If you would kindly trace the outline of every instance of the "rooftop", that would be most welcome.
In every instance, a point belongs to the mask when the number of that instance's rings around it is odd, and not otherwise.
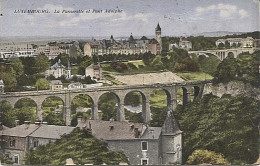
[[[161,129],[160,128],[150,127],[140,123],[134,123],[123,121],[112,121],[92,120],[83,120],[79,123],[77,127],[91,129],[93,136],[94,136],[99,139],[108,140],[115,140],[136,139],[158,139],[160,135],[161,131]],[[136,137],[137,132],[139,132],[138,137]]]

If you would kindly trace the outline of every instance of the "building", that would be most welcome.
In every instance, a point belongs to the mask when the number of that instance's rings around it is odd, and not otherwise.
[[[182,163],[182,132],[180,131],[176,121],[172,114],[169,113],[164,123],[163,127],[151,127],[147,125],[139,123],[132,123],[124,121],[113,121],[91,120],[85,120],[81,118],[78,118],[78,127],[85,128],[91,130],[93,136],[101,140],[107,142],[109,150],[122,151],[128,158],[131,165],[143,165],[180,164]]]
[[[181,38],[180,37],[179,43],[175,43],[177,42],[170,44],[169,45],[169,51],[172,51],[174,47],[184,49],[188,51],[192,49],[192,42],[188,41],[189,40],[184,40]]]
[[[52,75],[56,78],[58,78],[62,76],[63,76],[67,79],[71,78],[71,69],[69,61],[68,63],[68,67],[64,67],[66,66],[62,65],[61,62],[59,58],[58,62],[57,62],[53,65],[50,67],[49,68],[49,69],[45,71],[45,77],[48,77]]]
[[[133,54],[137,54],[144,53],[149,51],[155,54],[160,54],[161,52],[162,47],[161,32],[161,28],[159,24],[159,22],[157,26],[155,29],[155,39],[151,39],[151,40],[144,36],[139,39],[135,39],[131,33],[130,37],[126,40],[115,40],[112,34],[110,38],[111,39],[105,40],[107,39],[99,40],[94,40],[87,42],[84,46],[84,55],[92,57],[94,55],[115,54],[127,54],[125,55]]]
[[[0,93],[4,93],[4,88],[5,86],[3,80],[0,80]]]
[[[258,47],[258,40],[260,39],[253,39],[252,37],[248,37],[246,38],[232,38],[222,39],[218,39],[216,42],[216,46],[218,47],[221,43],[225,45],[227,43],[229,43],[230,47],[240,47],[245,48]]]
[[[59,45],[41,45],[43,46],[38,46],[36,50],[36,54],[38,55],[43,54],[47,56],[49,60],[50,59],[53,59],[57,57],[57,56],[61,54],[66,53],[66,51],[58,46]]]
[[[65,134],[69,134],[74,128],[75,127],[63,126],[59,126],[43,124],[40,124],[40,122],[34,124],[30,124],[30,122],[26,121],[25,120],[25,124],[21,125],[17,125],[16,127],[4,129],[1,132],[1,146],[0,153],[1,155],[6,157],[12,161],[16,164],[24,164],[24,160],[25,156],[30,150],[34,150],[40,145],[45,145],[51,142],[53,142],[61,138],[61,136]]]
[[[102,80],[103,78],[103,74],[102,69],[100,65],[101,64],[93,65],[93,64],[89,66],[85,69],[85,74],[86,78],[88,76],[92,77],[90,78],[93,79]]]
[[[7,58],[11,58],[28,57],[32,57],[36,56],[36,52],[35,54],[36,49],[33,48],[33,45],[29,44],[25,44],[21,45],[4,45],[0,46],[0,58],[7,59]]]
[[[183,40],[181,37],[179,43],[179,48],[181,48],[187,50],[191,50],[192,48],[192,43],[191,42],[187,40]]]
[[[59,80],[51,80],[50,85],[50,90],[62,90],[63,89],[63,85],[61,81]]]
[[[68,89],[82,89],[83,88],[83,84],[79,82],[74,82],[76,83],[72,83],[68,85]]]

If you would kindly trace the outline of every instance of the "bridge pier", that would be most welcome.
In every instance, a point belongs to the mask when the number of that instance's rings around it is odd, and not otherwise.
[[[98,102],[97,101],[93,101],[93,104],[91,112],[91,119],[96,120],[100,119],[99,118],[98,107]]]
[[[42,116],[43,112],[41,106],[42,108],[42,104],[38,103],[37,102],[36,115],[36,120],[39,121],[43,121],[43,117]]]
[[[185,87],[187,88],[183,88],[183,105],[184,105],[190,102],[191,100],[190,96],[191,92],[191,87]]]
[[[125,121],[125,116],[124,105],[122,102],[118,104],[117,113],[117,121]]]

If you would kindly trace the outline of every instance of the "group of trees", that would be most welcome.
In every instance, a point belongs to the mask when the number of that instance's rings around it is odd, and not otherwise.
[[[31,151],[26,155],[25,162],[26,165],[65,165],[68,158],[72,158],[74,163],[78,165],[90,164],[99,165],[105,163],[109,165],[117,165],[121,162],[129,163],[127,157],[121,152],[117,152],[108,150],[106,143],[97,139],[90,134],[87,130],[83,130],[76,128],[70,134],[62,136],[62,138],[54,142],[44,145],[39,146],[35,151]]]
[[[49,76],[47,81],[45,78],[44,73],[49,67],[55,63],[60,59],[61,60],[61,64],[68,68],[68,63],[78,65],[78,72],[77,74],[81,75],[85,75],[85,68],[93,63],[92,59],[89,56],[73,58],[75,57],[70,57],[66,54],[61,54],[54,59],[50,60],[44,55],[40,55],[36,57],[25,57],[10,59],[0,64],[1,73],[0,74],[0,79],[3,79],[5,86],[5,91],[15,91],[24,90],[23,86],[35,86],[38,90],[49,89],[48,81],[55,79],[54,76]],[[92,79],[87,78],[82,80],[77,78],[76,81],[87,83],[93,83]],[[66,82],[66,78],[62,76],[63,77],[57,78],[65,82]]]
[[[226,83],[230,81],[242,81],[245,83],[249,83],[253,85],[258,87],[260,83],[260,75],[259,71],[260,61],[260,52],[258,51],[251,55],[252,54],[242,54],[237,57],[239,58],[234,58],[233,56],[229,56],[226,58],[218,65],[217,70],[214,75],[214,80],[212,80],[216,83]]]
[[[50,64],[47,57],[43,55],[41,55],[35,58],[22,58],[10,59],[6,62],[0,64],[1,69],[0,78],[1,80],[2,78],[5,84],[5,90],[8,91],[13,91],[18,89],[22,87],[23,86],[34,86],[37,80],[44,77],[41,73],[45,71],[49,66]]]
[[[198,57],[194,55],[190,56],[189,55],[187,51],[182,49],[175,48],[174,47],[173,52],[168,53],[168,55],[164,56],[154,55],[149,52],[150,53],[145,53],[143,56],[143,61],[145,65],[149,66],[155,70],[161,70],[166,69],[173,72],[194,72],[201,71],[209,74],[213,74],[215,72],[220,61],[216,56],[211,55],[207,58],[203,56]]]
[[[128,54],[124,54],[118,53],[120,54],[111,54],[97,55],[99,56],[94,55],[93,58],[94,56],[99,60],[97,61],[102,62],[106,61],[109,62],[118,61],[122,61],[137,60],[141,60],[143,55],[142,53],[130,54],[132,55]]]
[[[260,102],[251,98],[242,96],[232,97],[229,95],[224,95],[220,98],[209,94],[202,98],[184,106],[179,105],[175,113],[175,117],[178,121],[181,129],[183,132],[183,139],[184,143],[183,147],[184,161],[191,160],[191,158],[187,158],[196,150],[203,149],[213,151],[222,154],[227,160],[233,164],[237,164],[254,163],[260,155],[258,155],[259,145],[259,129],[258,131],[260,114],[259,110],[260,106]]]

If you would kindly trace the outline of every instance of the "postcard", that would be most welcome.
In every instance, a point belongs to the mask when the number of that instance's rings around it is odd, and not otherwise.
[[[224,165],[260,164],[260,129],[260,47],[259,0],[160,0],[54,0],[0,0],[0,165],[144,165],[169,165],[182,164],[195,165],[199,164]]]

